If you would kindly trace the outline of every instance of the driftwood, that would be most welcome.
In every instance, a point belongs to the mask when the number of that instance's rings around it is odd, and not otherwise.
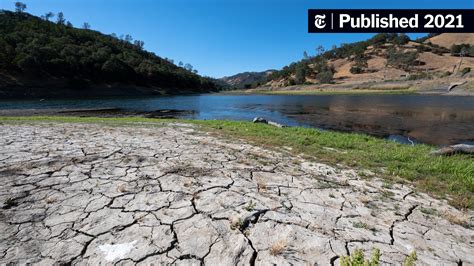
[[[454,88],[458,86],[464,85],[467,81],[462,81],[458,82],[453,82],[449,85],[448,89],[448,93],[449,92]]]
[[[464,144],[456,144],[458,145],[453,145],[441,148],[441,149],[432,152],[431,154],[434,155],[441,155],[450,156],[456,154],[474,154],[474,145]]]
[[[277,123],[278,122],[269,121],[261,117],[256,117],[253,119],[253,123],[262,123],[271,125],[277,127],[282,128],[287,126]]]

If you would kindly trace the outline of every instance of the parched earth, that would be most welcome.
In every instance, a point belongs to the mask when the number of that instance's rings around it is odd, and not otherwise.
[[[285,151],[277,152],[213,136],[199,131],[190,125],[176,124],[129,126],[112,126],[93,124],[6,124],[0,125],[0,264],[51,263],[95,264],[186,264],[230,265],[339,264],[339,257],[362,248],[368,255],[375,246],[381,250],[381,262],[400,264],[409,253],[416,251],[419,265],[474,265],[474,249],[473,212],[463,213],[438,200],[412,190],[411,186],[386,183],[367,172],[338,168],[288,155]]]

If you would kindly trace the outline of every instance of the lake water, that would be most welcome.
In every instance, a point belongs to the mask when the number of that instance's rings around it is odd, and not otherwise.
[[[118,108],[131,111],[150,111],[162,109],[174,109],[195,111],[191,114],[187,114],[182,118],[201,119],[222,119],[251,121],[255,117],[261,117],[291,126],[305,126],[344,131],[361,132],[402,142],[421,142],[439,145],[474,141],[474,97],[462,96],[414,95],[261,95],[233,95],[206,94],[202,95],[158,97],[57,100],[0,101],[0,109],[40,109],[63,108],[73,109],[86,108]]]

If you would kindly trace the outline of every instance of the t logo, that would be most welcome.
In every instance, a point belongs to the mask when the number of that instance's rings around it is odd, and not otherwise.
[[[326,16],[325,14],[323,15],[315,15],[315,20],[314,24],[316,28],[321,29],[322,29],[326,26],[326,22],[325,21]]]

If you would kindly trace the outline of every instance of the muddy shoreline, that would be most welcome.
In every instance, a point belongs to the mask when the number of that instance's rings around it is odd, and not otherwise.
[[[8,109],[0,110],[0,116],[67,116],[111,118],[118,117],[133,117],[156,118],[179,118],[183,116],[195,114],[195,111],[189,110],[166,109],[162,109],[151,111],[134,111],[111,107],[109,108],[90,108],[68,109],[64,108],[52,109],[54,108],[46,109]]]
[[[362,108],[360,114],[352,111],[347,111],[348,107],[338,111],[336,107],[332,107],[331,112],[321,110],[297,114],[293,113],[286,114],[287,117],[308,126],[324,130],[329,130],[339,132],[349,132],[360,133],[394,141],[399,143],[411,145],[415,143],[424,143],[437,146],[443,146],[464,143],[472,143],[474,138],[469,137],[470,127],[468,124],[460,122],[450,127],[445,121],[440,121],[438,126],[434,126],[430,124],[434,117],[426,117],[423,119],[412,119],[412,116],[407,117],[403,120],[406,125],[401,124],[401,117],[386,115],[383,111],[367,110]],[[103,108],[74,108],[20,109],[0,109],[0,116],[12,117],[31,116],[59,116],[82,117],[114,118],[135,117],[163,119],[176,119],[191,118],[198,115],[200,111],[192,110],[166,109],[161,109],[149,111],[129,110],[121,108],[111,107],[105,107]],[[425,128],[431,128],[431,131],[416,130],[420,127]],[[414,112],[414,117],[421,115]]]

